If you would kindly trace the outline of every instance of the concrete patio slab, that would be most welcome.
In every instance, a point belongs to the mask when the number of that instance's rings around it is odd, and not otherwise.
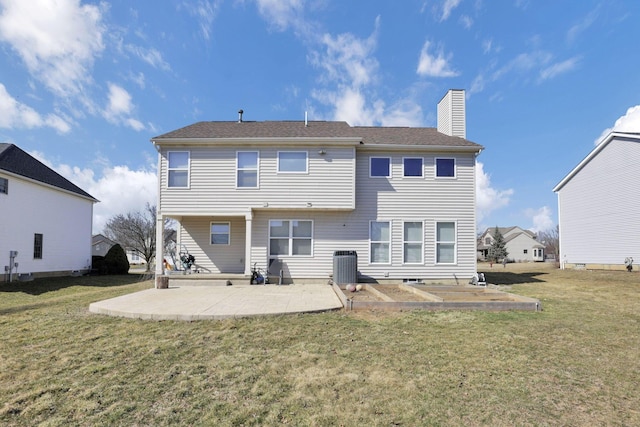
[[[171,286],[167,289],[150,289],[90,304],[89,311],[93,313],[121,317],[154,320],[177,320],[190,321],[211,319],[215,320],[253,316],[326,311],[344,308],[341,301],[330,285],[315,285],[311,284],[278,286],[274,285],[261,286],[248,285],[218,286]]]

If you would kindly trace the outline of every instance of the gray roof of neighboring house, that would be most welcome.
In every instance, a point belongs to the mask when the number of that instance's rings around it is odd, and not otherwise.
[[[13,174],[21,176],[55,187],[65,190],[90,199],[97,201],[94,197],[42,163],[15,145],[8,143],[0,143],[0,169]]]
[[[151,141],[178,139],[221,139],[244,138],[349,138],[360,139],[364,145],[371,144],[392,144],[434,146],[465,147],[472,149],[481,150],[483,146],[462,138],[449,136],[438,132],[436,128],[400,127],[352,127],[347,122],[339,121],[310,121],[305,125],[305,121],[270,121],[256,122],[250,121],[236,122],[208,121],[196,123],[155,137]]]

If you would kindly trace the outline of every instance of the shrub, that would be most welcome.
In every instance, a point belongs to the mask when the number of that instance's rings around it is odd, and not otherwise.
[[[105,260],[108,270],[108,274],[127,274],[130,266],[127,258],[125,252],[119,244],[114,244],[109,250],[105,256]]]
[[[95,255],[93,256],[92,257],[92,269],[91,273],[94,274],[104,275],[108,274],[108,268],[104,256]]]

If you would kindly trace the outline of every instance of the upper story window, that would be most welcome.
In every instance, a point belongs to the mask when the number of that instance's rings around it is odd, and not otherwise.
[[[8,179],[0,177],[0,194],[8,194]]]
[[[370,177],[391,177],[391,159],[388,157],[370,157]]]
[[[175,188],[187,188],[189,185],[189,174],[190,152],[186,151],[170,151],[167,153],[168,165],[168,187]]]
[[[436,222],[436,263],[453,264],[456,262],[456,222]]]
[[[485,240],[485,245],[491,245],[492,243],[492,241],[490,237],[486,237]]]
[[[405,157],[403,160],[403,177],[423,177],[423,158],[416,158]]]
[[[455,158],[436,158],[436,177],[456,177],[455,170]]]
[[[33,258],[36,259],[42,259],[43,257],[43,234],[36,233],[35,235],[34,233],[34,247]]]
[[[278,154],[278,173],[308,173],[308,168],[307,151],[280,151]]]
[[[230,245],[230,222],[211,222],[210,229],[210,243],[213,245]]]
[[[313,221],[309,220],[271,220],[269,223],[269,256],[310,256],[312,252],[313,226]]]
[[[239,188],[258,188],[258,151],[247,151],[241,152],[237,152],[236,167],[237,171],[236,173],[237,177],[236,186]]]

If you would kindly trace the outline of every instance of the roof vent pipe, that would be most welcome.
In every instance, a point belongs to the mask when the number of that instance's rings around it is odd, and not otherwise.
[[[308,115],[306,110],[305,113],[305,127],[308,127]]]
[[[241,108],[238,112],[238,123],[242,123],[243,121],[243,111]]]

